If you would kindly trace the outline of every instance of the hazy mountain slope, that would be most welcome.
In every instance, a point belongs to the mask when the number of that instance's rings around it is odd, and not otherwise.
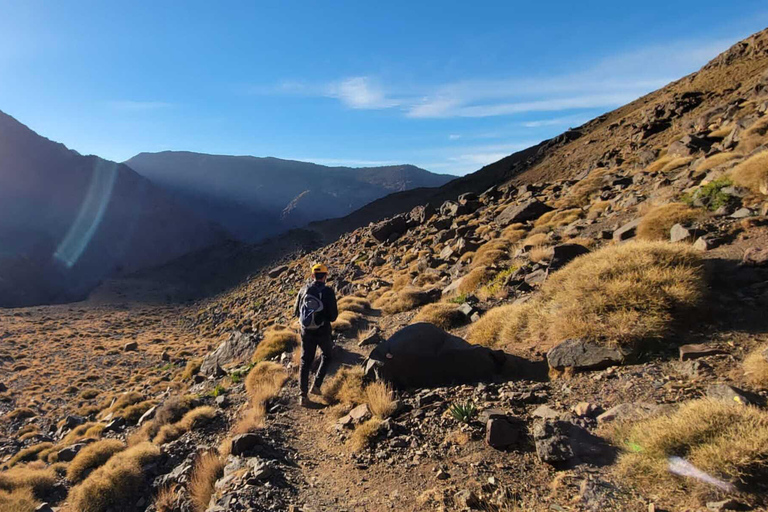
[[[254,241],[315,220],[339,217],[389,193],[420,187],[435,187],[445,184],[454,177],[434,174],[414,166],[406,165],[367,168],[329,167],[310,163],[266,157],[210,155],[197,153],[168,151],[159,153],[140,153],[125,163],[155,183],[177,195],[197,212],[219,223],[242,240]]]
[[[480,192],[493,185],[499,185],[511,180],[519,184],[548,180],[579,177],[595,168],[622,162],[641,164],[656,157],[659,149],[686,133],[686,126],[715,105],[737,100],[764,80],[763,72],[768,66],[768,31],[764,30],[738,43],[696,72],[632,102],[540,144],[513,154],[464,177],[432,190],[415,190],[389,195],[341,218],[315,223],[309,226],[331,240],[345,232],[428,202],[436,206],[465,192]],[[685,114],[686,121],[679,120]]]
[[[179,205],[164,192],[126,166],[91,156],[83,156],[37,134],[10,116],[0,112],[0,306],[15,306],[72,300],[81,297],[104,277],[117,270],[131,271],[162,263],[213,243],[222,237],[221,231]]]

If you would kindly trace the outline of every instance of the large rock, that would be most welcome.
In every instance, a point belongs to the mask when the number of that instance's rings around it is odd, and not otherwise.
[[[544,214],[552,210],[553,208],[535,199],[531,199],[521,204],[509,206],[496,217],[496,222],[503,226],[514,223],[536,220]]]
[[[288,267],[287,265],[281,265],[279,266],[274,268],[269,271],[268,272],[268,277],[272,278],[276,278],[278,277],[289,268]]]
[[[66,447],[62,449],[57,452],[58,462],[68,462],[72,461],[79,452],[85,445],[84,443],[78,443]]]
[[[571,368],[577,371],[596,370],[623,363],[634,355],[633,351],[629,348],[616,346],[605,346],[579,339],[569,339],[550,349],[547,355],[547,360],[550,367],[557,370],[563,370],[567,368]]]
[[[561,244],[554,247],[552,259],[550,263],[549,270],[552,271],[559,269],[577,257],[589,253],[589,249],[579,244]]]
[[[568,461],[574,457],[573,451],[570,441],[570,431],[572,426],[570,423],[558,420],[544,420],[535,422],[533,434],[537,455],[541,461],[547,463],[560,463]]]
[[[501,417],[492,417],[487,420],[486,427],[486,435],[485,440],[487,444],[493,448],[500,449],[506,448],[517,442],[519,434],[518,429],[509,421],[505,418]]]
[[[636,231],[641,219],[636,219],[632,221],[625,224],[618,229],[614,231],[612,237],[614,241],[621,241],[629,239],[635,237]]]
[[[390,237],[403,234],[408,228],[408,224],[404,215],[398,215],[396,216],[382,221],[374,225],[371,229],[371,236],[379,242],[384,242],[390,239]]]
[[[256,336],[237,331],[234,331],[227,340],[223,342],[212,352],[207,355],[203,361],[200,369],[200,373],[207,376],[216,374],[219,367],[232,363],[244,361],[250,357],[258,344],[258,340]]]
[[[760,396],[755,394],[727,384],[713,384],[707,389],[706,393],[707,397],[715,400],[719,400],[734,405],[755,405],[762,404],[766,401]]]
[[[409,212],[408,219],[410,223],[417,225],[423,224],[432,218],[436,213],[436,209],[429,203],[422,206],[416,206]]]
[[[470,344],[461,338],[452,335],[429,323],[416,323],[399,330],[388,339],[377,346],[370,354],[365,366],[366,375],[385,380],[400,388],[441,386],[461,383],[491,380],[505,371],[508,358],[504,352]]]
[[[258,446],[261,442],[261,438],[255,433],[244,433],[236,436],[232,438],[230,448],[231,446],[230,455],[238,456],[249,452]]]

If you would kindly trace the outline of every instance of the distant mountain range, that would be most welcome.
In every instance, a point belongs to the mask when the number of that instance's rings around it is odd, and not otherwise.
[[[8,307],[80,300],[102,279],[117,272],[128,272],[163,263],[226,238],[223,230],[198,215],[128,167],[93,156],[84,156],[37,134],[7,114],[0,112],[0,307]]]
[[[240,240],[253,242],[311,222],[344,216],[373,201],[389,194],[424,187],[439,187],[452,180],[454,176],[436,174],[411,165],[401,165],[363,168],[331,167],[305,162],[266,157],[212,155],[189,152],[166,151],[158,153],[140,153],[124,163],[173,195],[198,214],[223,226],[227,231]]]

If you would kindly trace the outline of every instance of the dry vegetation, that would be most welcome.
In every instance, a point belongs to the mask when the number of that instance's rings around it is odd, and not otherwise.
[[[385,419],[392,415],[397,410],[397,403],[394,396],[394,393],[390,386],[382,382],[374,382],[365,387],[365,393],[366,401],[372,414],[378,418]]]
[[[126,448],[125,444],[119,440],[107,439],[92,443],[86,446],[76,455],[67,468],[67,479],[71,482],[76,483],[80,482],[87,473],[92,470],[101,466],[108,461],[110,457]]]
[[[695,221],[701,216],[701,212],[682,203],[672,203],[663,205],[654,208],[644,215],[637,229],[637,235],[639,239],[652,241],[657,240],[669,240],[671,228],[676,224],[687,224]]]
[[[215,418],[218,414],[215,408],[208,406],[200,406],[186,413],[178,422],[162,426],[153,440],[155,444],[161,445],[174,440],[178,438],[185,433],[206,424]]]
[[[260,341],[253,355],[252,361],[255,363],[276,357],[285,352],[289,352],[298,345],[300,340],[298,334],[293,331],[285,329],[277,329],[268,331],[264,334],[264,338]]]
[[[746,188],[757,194],[768,195],[768,151],[763,151],[752,156],[734,167],[729,173],[735,184]]]
[[[768,345],[764,345],[758,347],[749,354],[744,360],[743,367],[746,380],[752,385],[761,389],[768,389]]]
[[[365,395],[363,389],[363,369],[358,366],[351,367],[345,366],[337,371],[332,377],[323,384],[322,389],[322,396],[330,403],[358,404],[365,402]]]
[[[364,422],[355,429],[350,439],[350,446],[353,451],[359,451],[367,447],[378,433],[382,423],[382,420],[377,417],[373,417]]]
[[[734,405],[721,401],[702,399],[683,404],[676,412],[629,424],[618,425],[613,434],[615,442],[626,450],[618,462],[618,471],[629,483],[639,486],[649,486],[658,491],[666,488],[678,491],[695,491],[712,494],[714,487],[696,478],[676,476],[670,469],[670,457],[680,457],[696,468],[741,490],[758,495],[768,490],[765,479],[765,464],[768,459],[768,412],[749,406]]]
[[[740,155],[732,152],[722,152],[708,157],[700,164],[696,168],[696,173],[703,173],[733,160],[740,158]]]
[[[232,430],[239,434],[253,431],[263,426],[266,413],[266,406],[268,402],[278,395],[288,378],[288,374],[283,366],[274,362],[264,361],[259,363],[250,371],[245,380],[245,387],[249,397],[250,406]]]
[[[388,314],[394,314],[414,309],[414,308],[424,304],[428,301],[428,293],[418,288],[410,287],[405,287],[396,292],[394,286],[393,289],[386,292],[374,302],[374,307],[383,311]]]
[[[464,321],[464,315],[459,310],[459,304],[439,302],[423,306],[413,319],[413,322],[426,322],[431,323],[445,330],[460,326]]]
[[[580,338],[600,343],[612,343],[628,345],[647,340],[662,338],[671,328],[677,314],[696,307],[702,299],[704,291],[704,278],[699,255],[687,247],[660,242],[632,242],[618,246],[610,246],[579,258],[551,276],[545,283],[540,294],[528,302],[494,308],[470,328],[469,340],[473,343],[491,346],[505,346],[517,343],[539,343],[546,347],[569,338]]]
[[[224,465],[219,456],[215,451],[210,451],[202,454],[195,463],[194,469],[191,475],[188,488],[192,501],[195,512],[202,512],[206,510],[211,497],[214,491],[214,484],[223,474]]]

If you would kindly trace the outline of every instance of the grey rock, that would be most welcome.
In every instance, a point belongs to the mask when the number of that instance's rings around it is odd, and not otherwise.
[[[138,343],[134,341],[133,342],[129,342],[124,345],[123,350],[126,352],[133,351],[137,351],[138,349]]]
[[[118,432],[122,431],[126,424],[125,420],[121,417],[117,417],[111,421],[104,427],[103,432]]]
[[[753,215],[753,211],[748,208],[744,207],[739,209],[738,209],[733,213],[731,214],[731,218],[738,219],[745,218],[749,217]]]
[[[546,419],[558,419],[560,415],[558,412],[546,405],[541,405],[532,412],[532,416],[539,418]]]
[[[693,248],[700,251],[707,251],[713,247],[713,242],[711,238],[705,236],[701,236],[693,243]]]
[[[58,462],[68,462],[72,461],[79,452],[85,445],[84,443],[79,443],[68,446],[62,449],[57,452]]]
[[[496,217],[496,222],[502,226],[514,223],[536,220],[544,214],[552,210],[553,208],[535,199],[531,199],[521,204],[509,206]]]
[[[612,237],[614,241],[621,241],[629,239],[635,237],[636,231],[641,219],[637,219],[625,224],[618,229],[613,232]]]
[[[260,436],[254,433],[245,433],[233,437],[231,441],[231,448],[230,453],[235,456],[242,455],[252,450],[262,442]]]
[[[236,331],[231,333],[229,338],[223,342],[212,352],[207,355],[204,359],[200,369],[200,373],[207,376],[216,374],[221,366],[236,362],[240,362],[250,358],[258,343],[258,338],[254,335]]]
[[[597,418],[598,423],[603,424],[618,420],[623,421],[628,420],[632,421],[641,419],[657,413],[660,409],[658,405],[650,403],[636,402],[632,403],[623,403],[615,406],[600,414]]]
[[[509,421],[505,418],[499,417],[491,417],[486,424],[486,435],[485,440],[487,444],[493,448],[500,449],[504,449],[517,442],[519,435],[518,429]]]
[[[572,368],[577,371],[595,370],[622,364],[634,355],[633,351],[629,348],[616,346],[604,346],[578,339],[569,339],[550,349],[547,355],[547,360],[550,367],[559,370],[567,368]]]
[[[550,271],[554,271],[564,266],[577,257],[589,253],[589,249],[579,244],[561,244],[555,246],[553,249],[553,255],[549,266]]]
[[[286,265],[281,265],[279,266],[274,268],[268,271],[267,275],[269,276],[267,277],[273,278],[273,279],[278,277],[287,270],[288,270],[288,266]]]
[[[706,393],[707,397],[735,405],[752,405],[760,403],[759,397],[740,389],[726,384],[713,384],[707,389]]]
[[[153,406],[144,413],[139,419],[136,426],[140,426],[154,417],[157,411],[158,407],[159,406]]]
[[[374,225],[371,229],[371,236],[379,242],[385,242],[405,233],[408,228],[408,224],[404,215],[398,215],[396,216],[382,221]]]
[[[481,508],[482,504],[480,500],[474,492],[468,489],[464,489],[454,494],[453,497],[454,505],[461,510],[470,509],[474,510]]]
[[[673,243],[688,241],[692,238],[692,233],[689,229],[678,223],[678,224],[673,225],[670,231],[670,241]]]
[[[537,454],[541,461],[547,463],[558,463],[568,461],[574,457],[573,450],[569,441],[569,432],[572,425],[567,422],[556,420],[543,420],[535,423],[533,431],[533,435]]]
[[[217,406],[221,408],[225,408],[229,406],[229,401],[226,395],[220,395],[215,398],[215,402]]]

